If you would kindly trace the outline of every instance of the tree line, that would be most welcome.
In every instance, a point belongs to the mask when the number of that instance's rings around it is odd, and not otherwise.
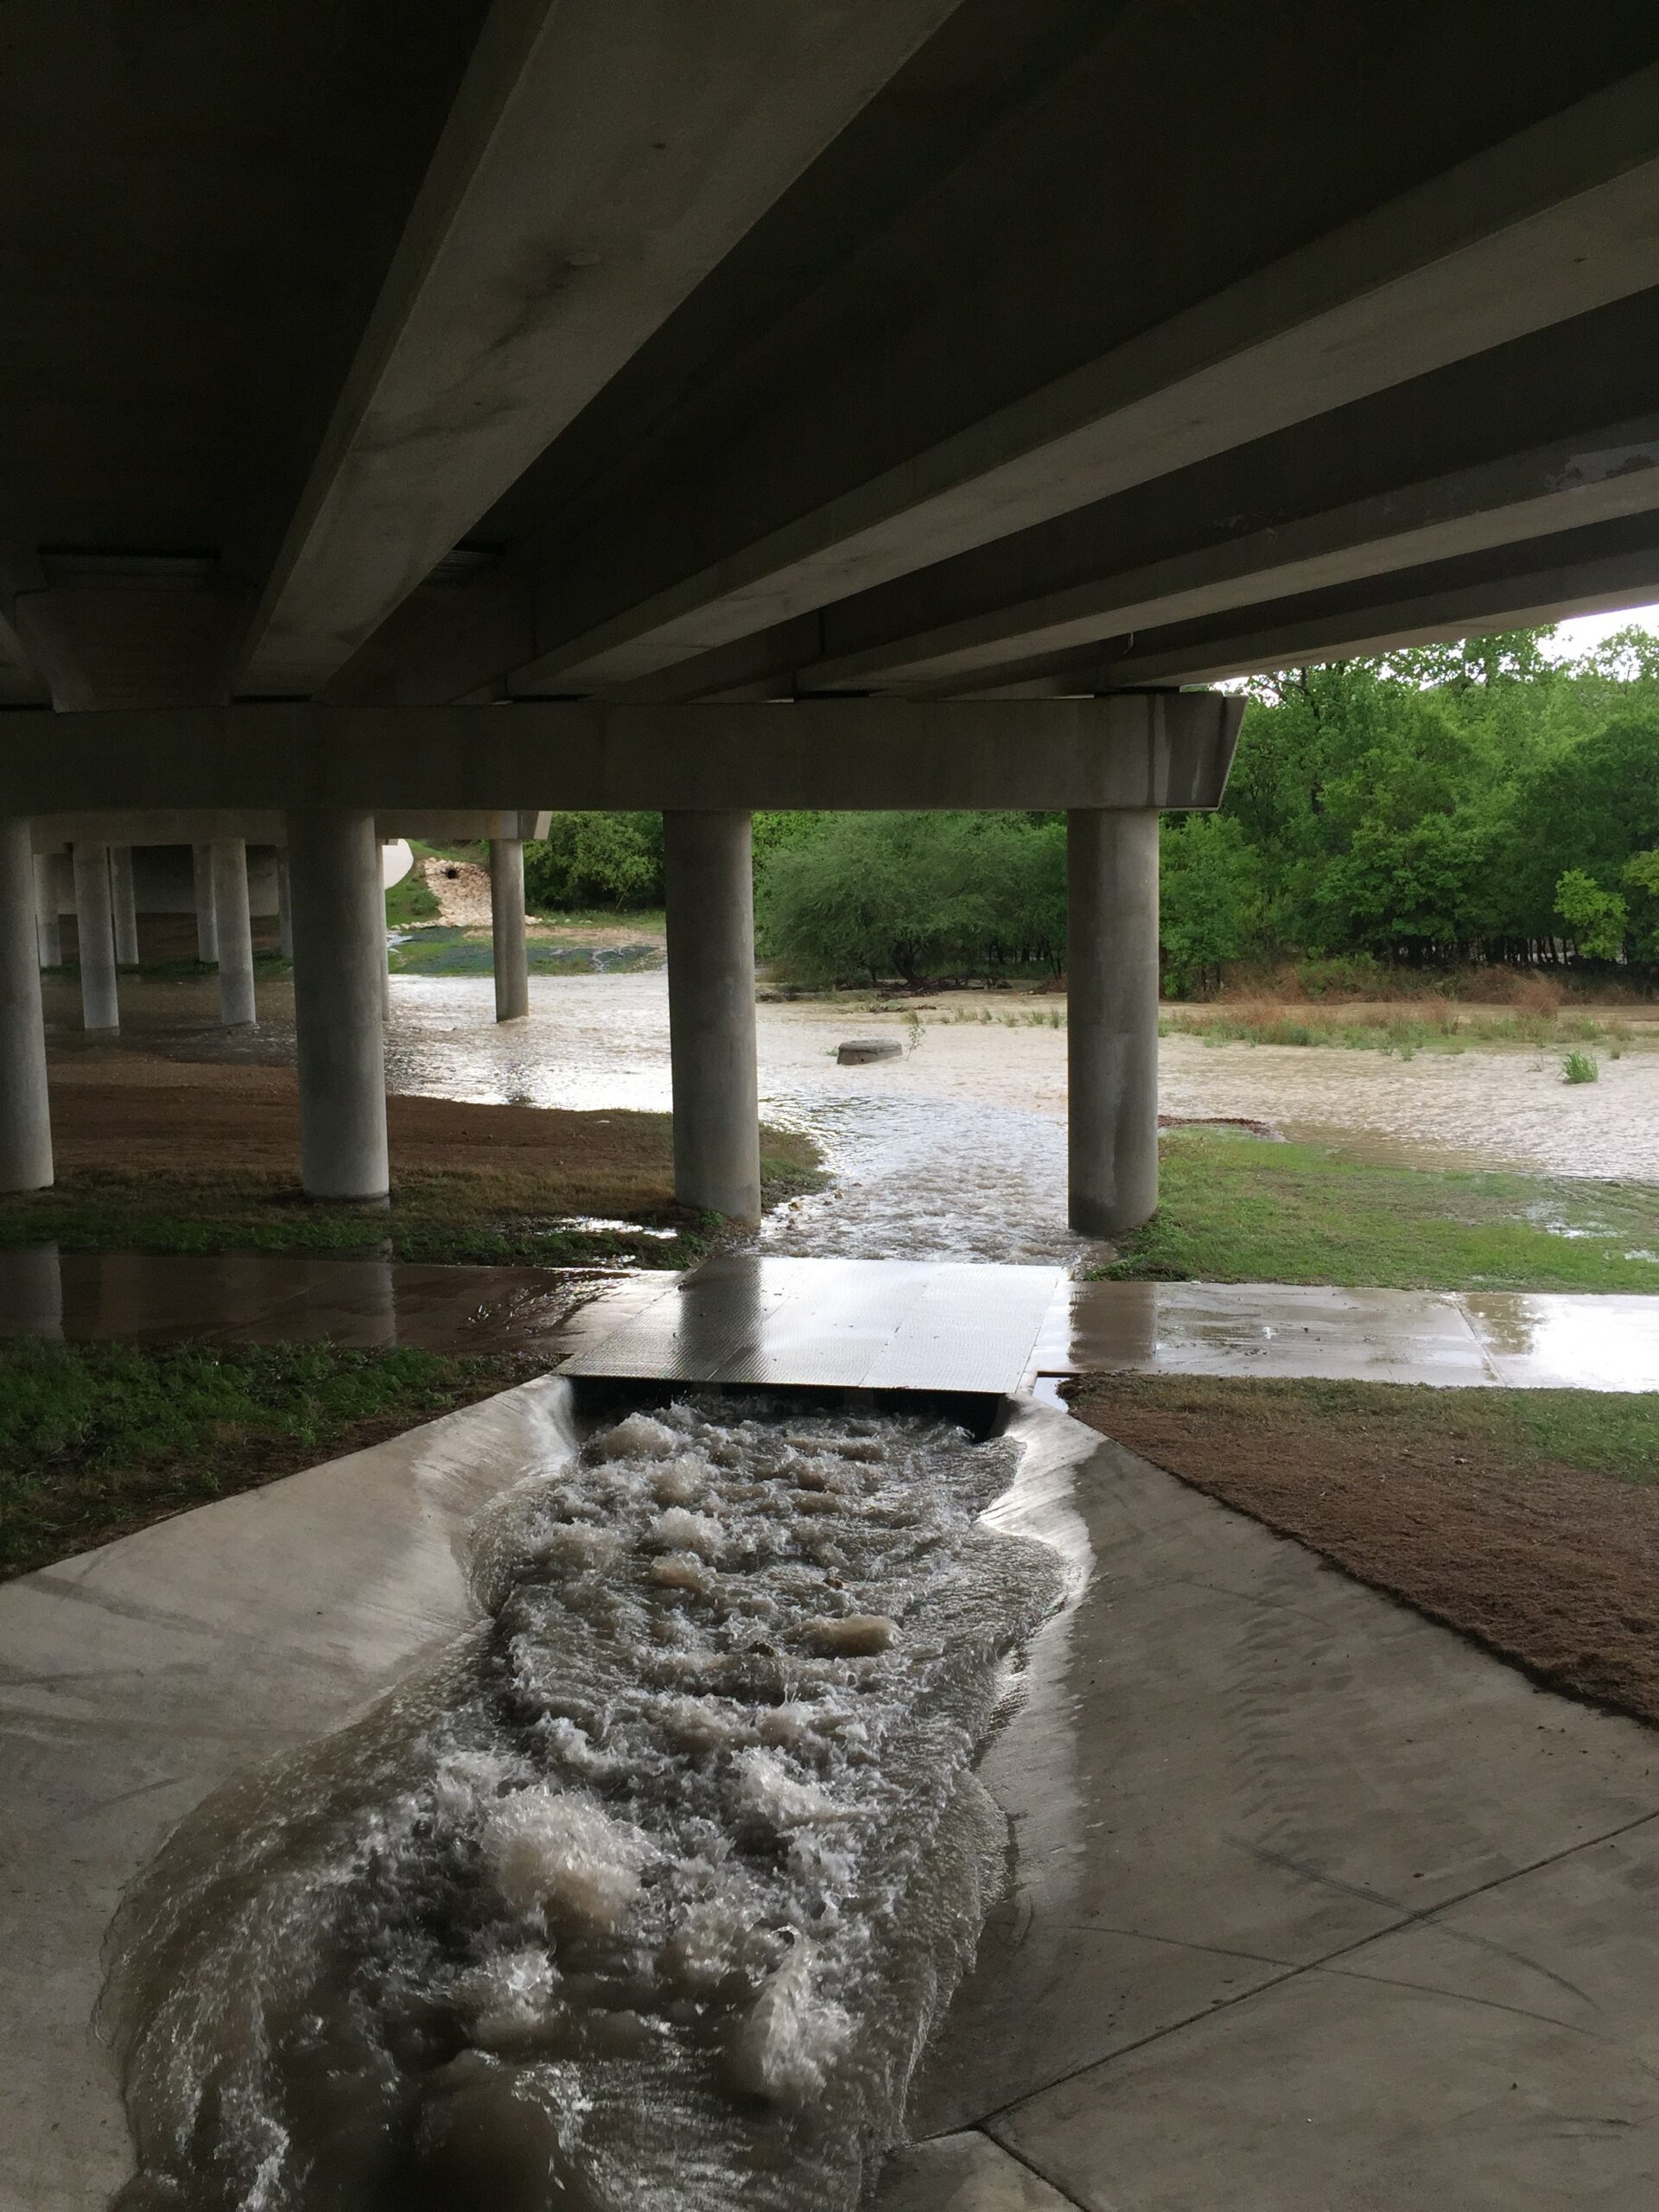
[[[1632,628],[1573,661],[1549,656],[1549,630],[1517,632],[1255,677],[1226,801],[1218,813],[1166,816],[1162,829],[1162,942],[1166,987],[1177,994],[1204,990],[1232,961],[1359,957],[1413,965],[1616,962],[1647,984],[1659,978],[1659,638]],[[1063,971],[1065,930],[1064,818],[1033,813],[760,814],[755,817],[757,927],[761,948],[804,980],[870,981]],[[537,910],[661,904],[662,832],[658,815],[555,816],[548,840],[527,853],[526,887]]]

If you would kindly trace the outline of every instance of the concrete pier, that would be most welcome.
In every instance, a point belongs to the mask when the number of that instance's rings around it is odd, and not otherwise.
[[[493,976],[497,1022],[526,1018],[530,1010],[525,924],[524,853],[522,840],[493,839],[490,845]]]
[[[131,846],[112,845],[110,849],[111,888],[114,946],[118,968],[136,969],[140,963],[134,877],[133,851]]]
[[[198,960],[206,964],[216,964],[218,958],[218,937],[214,900],[211,844],[197,843],[192,849]]]
[[[675,1185],[679,1201],[743,1222],[759,1220],[760,1206],[755,1029],[751,817],[747,811],[668,811],[664,817]]]
[[[279,950],[283,958],[291,961],[293,957],[293,938],[289,858],[285,848],[277,851],[276,861],[278,905]]]
[[[54,969],[62,963],[61,934],[57,893],[58,890],[57,855],[40,854],[33,855],[35,924],[38,960],[41,969]]]
[[[295,993],[303,1187],[308,1196],[322,1200],[385,1201],[389,1192],[383,1009],[386,960],[380,857],[373,816],[366,810],[314,810],[289,816],[289,849],[295,948]]]
[[[1068,815],[1068,930],[1069,1213],[1071,1228],[1084,1235],[1109,1238],[1141,1224],[1155,1211],[1158,1192],[1157,1076],[1158,1072],[1159,815],[1154,810],[1074,810]]]
[[[109,847],[104,843],[77,842],[73,851],[79,965],[83,1007],[83,1026],[89,1030],[116,1030],[120,1027],[109,870]]]
[[[43,1188],[54,1181],[35,908],[35,868],[27,819],[0,817],[0,1191],[18,1192]]]
[[[222,1026],[251,1026],[257,1020],[254,986],[245,842],[240,838],[214,840],[212,848],[213,898],[219,957],[220,1018]]]

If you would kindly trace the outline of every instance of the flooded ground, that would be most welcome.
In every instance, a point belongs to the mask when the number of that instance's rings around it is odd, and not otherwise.
[[[1061,1000],[963,993],[914,1024],[857,1000],[761,1004],[759,1015],[761,1101],[770,1121],[810,1130],[826,1147],[836,1190],[783,1209],[761,1232],[764,1249],[786,1255],[1077,1262],[1090,1250],[1065,1224],[1065,1035]],[[1363,1157],[1428,1166],[1490,1166],[1583,1176],[1659,1180],[1659,1046],[1637,1040],[1616,1060],[1603,1049],[1598,1083],[1567,1086],[1557,1051],[1521,1046],[1412,1056],[1325,1046],[1207,1046],[1194,1037],[1162,1039],[1160,1109],[1174,1117],[1243,1116],[1268,1121],[1285,1135],[1333,1141]],[[658,972],[532,978],[530,1020],[496,1026],[488,978],[400,976],[393,982],[387,1071],[394,1090],[472,1100],[576,1108],[667,1109],[670,1100],[665,976]],[[211,985],[133,986],[127,1038],[190,1058],[285,1059],[293,1053],[291,993],[284,984],[265,988],[257,1032],[222,1033],[213,1027]],[[906,1039],[902,1058],[840,1067],[834,1051],[847,1037],[887,1031]],[[59,986],[53,995],[57,1040],[78,1052],[71,997]]]
[[[967,1963],[1003,1875],[1007,1827],[971,1766],[1009,1691],[1005,1672],[1062,1592],[1056,1553],[978,1517],[1010,1484],[1017,1453],[928,1415],[857,1420],[773,1402],[712,1399],[626,1415],[500,1496],[473,1523],[470,1575],[487,1621],[440,1669],[317,1751],[270,1769],[187,1821],[124,1905],[106,2015],[121,2044],[141,2172],[117,2200],[128,2212],[538,2212],[550,2202],[586,2212],[853,2212],[899,2126],[912,2067]]]

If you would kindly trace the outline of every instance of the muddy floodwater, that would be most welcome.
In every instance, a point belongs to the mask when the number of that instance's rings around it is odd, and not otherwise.
[[[782,1210],[762,1230],[763,1249],[785,1255],[1077,1262],[1089,1249],[1065,1227],[1065,1035],[1062,999],[954,993],[913,1024],[856,1000],[761,1004],[758,1010],[761,1104],[768,1120],[810,1130],[826,1147],[836,1188]],[[1334,1141],[1359,1157],[1427,1166],[1488,1166],[1580,1176],[1659,1179],[1659,1039],[1633,1042],[1617,1060],[1602,1046],[1598,1083],[1563,1084],[1558,1049],[1509,1046],[1400,1056],[1342,1047],[1214,1046],[1177,1034],[1161,1040],[1160,1108],[1170,1116],[1263,1119],[1286,1135]],[[473,1100],[583,1109],[666,1109],[671,1105],[665,976],[661,972],[532,978],[529,1020],[497,1027],[488,978],[397,976],[392,988],[387,1073],[395,1090]],[[283,986],[267,990],[258,1032],[227,1037],[212,1027],[206,993],[144,1001],[145,1024],[168,1006],[164,1048],[188,1058],[285,1058],[292,1054],[291,995]],[[887,1033],[906,1040],[901,1058],[839,1066],[835,1048],[848,1037]]]
[[[981,1520],[1015,1474],[1016,1449],[926,1415],[860,1420],[772,1401],[703,1399],[624,1415],[503,1494],[474,1523],[470,1575],[486,1620],[438,1669],[320,1749],[264,1770],[188,1820],[124,1904],[105,2018],[120,2050],[141,2170],[117,2201],[130,2212],[852,2212],[894,2138],[920,2048],[969,1961],[1004,1872],[1007,1826],[972,1770],[1027,1643],[1063,1590],[1055,1552]]]

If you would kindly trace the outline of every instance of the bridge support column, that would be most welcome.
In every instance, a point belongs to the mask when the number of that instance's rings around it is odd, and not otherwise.
[[[303,1189],[313,1198],[384,1203],[389,1194],[383,1007],[386,960],[380,850],[372,812],[356,810],[314,810],[289,814],[288,830],[295,954],[295,994]]]
[[[218,962],[218,938],[214,900],[212,844],[194,844],[192,849],[198,961],[211,966]]]
[[[35,920],[39,967],[54,969],[62,963],[61,936],[58,898],[59,878],[57,866],[58,855],[49,853],[33,855]]]
[[[499,1023],[524,1018],[530,1014],[524,902],[524,842],[515,839],[493,839],[490,845],[493,950],[496,1018]]]
[[[679,1201],[745,1223],[759,1220],[760,1209],[755,1015],[751,817],[747,811],[670,811],[664,816],[675,1183]]]
[[[257,1021],[245,845],[241,838],[215,840],[212,846],[213,888],[219,974],[220,1021],[223,1026],[249,1026]]]
[[[73,848],[78,954],[85,1029],[97,1031],[119,1029],[119,1016],[109,868],[109,849],[106,844],[77,842]]]
[[[136,969],[139,964],[139,957],[133,852],[130,846],[111,846],[110,859],[113,936],[118,968]]]
[[[22,1192],[48,1186],[54,1179],[36,918],[36,873],[28,820],[17,817],[0,817],[0,1192]]]
[[[1158,1196],[1159,813],[1153,810],[1075,810],[1068,815],[1068,1022],[1070,1223],[1084,1235],[1109,1238],[1141,1225],[1155,1211]]]
[[[276,860],[278,905],[279,950],[283,958],[291,962],[293,956],[293,938],[289,859],[286,848],[278,849]]]

